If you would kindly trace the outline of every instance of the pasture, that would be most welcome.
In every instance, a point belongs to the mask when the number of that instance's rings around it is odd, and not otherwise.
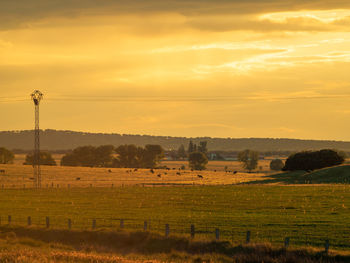
[[[94,187],[106,187],[126,185],[186,185],[201,184],[211,185],[234,184],[258,180],[266,174],[262,173],[247,173],[241,169],[234,175],[232,168],[231,172],[226,172],[222,169],[215,172],[214,170],[196,171],[187,170],[169,169],[156,169],[152,172],[148,169],[104,168],[76,167],[48,166],[42,166],[42,187],[66,187],[90,187],[91,184]],[[6,172],[0,176],[0,186],[15,188],[32,187],[33,183],[33,167],[26,165],[15,164],[13,165],[0,165],[0,169],[4,169]],[[210,164],[215,167],[219,167],[219,164]]]
[[[77,188],[65,189],[61,188],[36,190],[32,189],[4,189],[0,191],[0,212],[2,224],[6,224],[8,215],[12,216],[11,224],[25,226],[27,222],[27,216],[31,216],[33,225],[45,226],[45,218],[50,217],[50,228],[67,229],[67,219],[72,219],[72,229],[92,229],[92,219],[96,219],[96,228],[115,230],[120,227],[120,220],[123,219],[125,228],[132,230],[143,230],[144,221],[148,221],[148,226],[151,231],[163,234],[165,223],[170,225],[170,234],[189,236],[191,223],[196,226],[196,238],[208,240],[214,239],[215,228],[220,228],[221,239],[230,241],[234,243],[244,243],[246,231],[251,231],[251,242],[270,242],[277,245],[282,245],[285,237],[290,237],[291,246],[301,247],[308,246],[323,248],[325,239],[329,239],[332,249],[350,250],[350,230],[349,226],[350,218],[350,185],[296,186],[279,186],[229,185],[223,186],[150,187],[133,186],[109,188]]]

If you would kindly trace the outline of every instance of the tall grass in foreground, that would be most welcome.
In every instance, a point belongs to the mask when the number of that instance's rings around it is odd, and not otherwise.
[[[173,236],[166,238],[157,234],[147,232],[105,231],[83,231],[49,230],[33,228],[7,227],[0,227],[0,262],[127,262],[140,262],[146,260],[150,262],[166,261],[179,262],[234,262],[241,263],[245,262],[256,263],[260,262],[269,263],[291,262],[298,263],[304,262],[311,263],[322,262],[327,263],[350,262],[350,254],[336,254],[330,250],[329,255],[314,249],[285,249],[273,246],[267,243],[244,245],[233,245],[226,241],[194,241],[188,238]]]

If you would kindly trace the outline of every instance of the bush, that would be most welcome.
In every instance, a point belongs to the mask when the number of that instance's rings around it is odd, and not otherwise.
[[[270,164],[270,169],[274,171],[280,171],[282,170],[284,166],[284,162],[280,159],[275,159],[271,161]]]
[[[206,169],[206,165],[208,162],[208,160],[205,154],[201,152],[193,152],[189,154],[189,167],[194,170],[202,170]]]
[[[238,153],[238,161],[242,163],[243,168],[248,170],[250,172],[255,169],[257,168],[258,164],[259,157],[259,153],[257,151],[249,150],[245,150]]]
[[[326,150],[314,151],[306,151],[297,153],[290,156],[286,161],[285,165],[283,169],[284,171],[307,170],[305,171],[324,168],[342,164],[344,162],[344,158],[337,153],[337,152],[333,150],[325,149]]]

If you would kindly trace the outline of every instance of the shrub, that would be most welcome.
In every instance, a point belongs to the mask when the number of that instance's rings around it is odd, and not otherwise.
[[[270,164],[270,169],[274,171],[280,171],[282,170],[284,166],[284,162],[280,159],[275,159],[271,161]]]
[[[312,170],[324,168],[342,164],[344,162],[344,158],[341,156],[334,150],[325,149],[318,151],[305,151],[294,154],[289,157],[286,161],[285,165],[283,169],[284,171],[305,170]]]
[[[198,170],[202,170],[206,169],[206,164],[208,163],[208,159],[204,153],[200,152],[193,152],[189,154],[189,166],[191,169]]]

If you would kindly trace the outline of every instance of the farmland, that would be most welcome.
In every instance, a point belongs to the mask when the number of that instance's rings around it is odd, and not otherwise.
[[[6,231],[7,227],[27,226],[27,216],[31,217],[32,225],[29,229],[45,228],[47,216],[50,220],[50,230],[67,231],[67,220],[71,219],[72,231],[92,230],[93,219],[97,221],[95,230],[111,232],[121,230],[120,221],[124,221],[124,231],[143,231],[145,221],[150,232],[164,236],[165,224],[169,224],[171,236],[190,238],[190,225],[194,224],[196,234],[194,240],[199,242],[215,240],[215,228],[220,230],[220,240],[227,241],[236,246],[245,242],[247,230],[251,232],[251,243],[270,243],[277,248],[282,246],[285,238],[289,236],[291,248],[315,247],[319,250],[323,248],[325,240],[329,240],[332,249],[338,251],[350,251],[350,184],[341,184],[348,176],[350,167],[346,165],[317,171],[310,173],[297,172],[286,174],[271,173],[268,169],[269,160],[258,161],[261,168],[258,172],[248,173],[243,170],[238,162],[209,162],[207,171],[178,170],[186,162],[162,162],[170,169],[139,169],[42,166],[43,181],[41,190],[32,189],[32,167],[20,164],[21,160],[17,159],[16,164],[0,166],[6,172],[0,176],[0,212],[2,231]],[[11,215],[11,224],[8,225],[8,215]],[[336,180],[341,175],[342,181]],[[225,173],[225,165],[229,171]],[[203,178],[198,177],[199,173]]]
[[[96,219],[97,227],[105,229],[117,229],[121,218],[125,220],[125,229],[138,230],[143,229],[143,224],[146,219],[152,231],[164,233],[164,225],[169,223],[172,234],[189,235],[190,224],[194,224],[199,238],[214,239],[214,228],[219,228],[223,239],[235,242],[243,242],[247,229],[252,232],[252,240],[261,242],[266,241],[276,244],[281,244],[286,236],[290,237],[293,246],[307,246],[322,247],[326,239],[330,240],[333,248],[349,250],[350,240],[350,231],[349,227],[350,217],[349,209],[350,205],[350,187],[346,185],[304,186],[257,186],[237,185],[235,186],[202,186],[180,187],[146,187],[134,186],[110,188],[99,188],[43,189],[39,190],[27,189],[5,189],[0,192],[0,212],[3,222],[7,222],[7,215],[12,215],[12,224],[21,225],[26,225],[27,216],[31,216],[33,224],[45,227],[45,216],[50,217],[50,225],[55,228],[67,228],[67,219],[71,218],[73,229],[91,229],[92,220]]]
[[[271,173],[268,170],[269,161],[265,160],[261,162],[262,170],[254,173],[248,173],[241,168],[239,162],[209,162],[208,169],[204,171],[193,171],[189,170],[179,171],[179,168],[183,165],[188,165],[188,162],[163,162],[161,165],[169,167],[171,170],[163,169],[156,169],[153,173],[148,169],[102,168],[78,167],[46,166],[42,166],[43,179],[42,184],[43,187],[47,187],[55,186],[66,187],[69,185],[72,187],[89,187],[90,185],[98,187],[106,187],[126,185],[140,185],[144,184],[151,185],[156,184],[160,185],[165,184],[169,185],[178,184],[190,185],[197,184],[203,185],[234,184],[258,180],[267,173]],[[6,173],[0,177],[0,186],[9,187],[32,187],[33,183],[32,179],[33,175],[33,170],[31,166],[23,165],[17,160],[15,165],[0,165],[0,169],[4,169]],[[223,171],[226,165],[230,172]],[[204,178],[198,177],[199,174]],[[232,173],[237,170],[236,174]]]

